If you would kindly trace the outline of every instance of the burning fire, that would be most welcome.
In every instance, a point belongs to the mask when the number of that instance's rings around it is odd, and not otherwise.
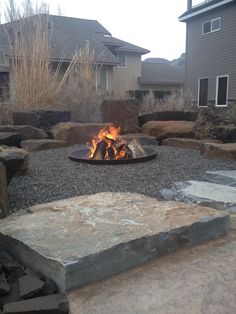
[[[88,145],[90,150],[88,157],[88,159],[101,160],[115,160],[127,158],[132,158],[132,152],[125,141],[120,137],[120,129],[110,125],[106,128],[104,128],[100,131],[98,135],[94,137]]]

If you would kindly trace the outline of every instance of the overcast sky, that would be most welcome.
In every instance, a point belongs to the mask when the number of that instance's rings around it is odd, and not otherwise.
[[[144,58],[149,57],[157,57],[166,58],[170,60],[177,58],[185,51],[185,23],[178,22],[178,17],[186,10],[187,0],[116,0],[49,0],[50,6],[50,13],[57,14],[59,5],[63,15],[81,18],[92,19],[98,20],[113,36],[150,50],[150,54],[144,56]]]

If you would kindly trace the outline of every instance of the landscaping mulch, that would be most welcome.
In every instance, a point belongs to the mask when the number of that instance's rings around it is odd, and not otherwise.
[[[30,161],[28,174],[24,177],[16,177],[12,179],[9,189],[11,200],[11,206],[12,210],[19,210],[40,203],[69,198],[78,195],[82,195],[108,191],[115,192],[133,192],[145,194],[162,200],[159,190],[170,187],[175,181],[200,180],[205,180],[206,176],[205,172],[211,170],[231,170],[236,169],[236,162],[213,158],[207,158],[202,156],[199,151],[173,148],[164,146],[149,146],[157,151],[157,158],[148,162],[132,164],[119,165],[93,165],[74,162],[68,159],[67,154],[78,146],[34,152],[30,153]]]

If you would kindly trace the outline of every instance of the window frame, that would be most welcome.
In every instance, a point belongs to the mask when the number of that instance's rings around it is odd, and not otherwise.
[[[127,60],[126,53],[124,52],[118,52],[116,53],[117,63],[119,61],[118,56],[119,55],[123,54],[124,56],[124,66],[120,64],[117,65],[118,68],[126,68],[127,66]]]
[[[220,75],[216,77],[216,92],[215,103],[215,107],[227,107],[228,105],[228,100],[229,84],[229,76],[228,74],[226,75]],[[218,101],[218,97],[219,83],[219,79],[221,78],[225,78],[225,77],[227,78],[227,82],[226,95],[226,104],[220,104],[219,106]]]
[[[219,17],[203,22],[202,25],[202,35],[205,35],[216,32],[221,30],[221,17]],[[214,21],[217,21],[215,20],[219,20],[219,28],[217,29],[212,30],[212,25]],[[210,31],[208,32],[204,32],[204,26],[206,23],[210,23]]]
[[[207,108],[208,106],[208,91],[209,81],[209,77],[201,77],[203,78],[199,78],[198,81],[198,95],[197,104],[199,108]],[[207,85],[207,105],[205,106],[203,106],[199,104],[200,96],[200,81],[202,80],[207,80],[208,84]]]

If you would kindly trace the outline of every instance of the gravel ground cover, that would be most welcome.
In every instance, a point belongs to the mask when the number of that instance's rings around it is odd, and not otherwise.
[[[160,146],[150,147],[157,150],[157,158],[153,160],[141,163],[122,165],[92,165],[84,163],[78,163],[68,159],[67,153],[76,148],[76,146],[30,153],[30,162],[28,175],[24,177],[14,177],[9,187],[12,210],[19,210],[40,203],[68,198],[74,196],[108,191],[115,192],[133,192],[145,194],[162,200],[159,190],[171,187],[172,183],[177,181],[196,180],[205,180],[205,171],[212,170],[231,170],[236,169],[236,162],[219,159],[206,158],[200,155],[199,151],[180,149],[164,146]]]

